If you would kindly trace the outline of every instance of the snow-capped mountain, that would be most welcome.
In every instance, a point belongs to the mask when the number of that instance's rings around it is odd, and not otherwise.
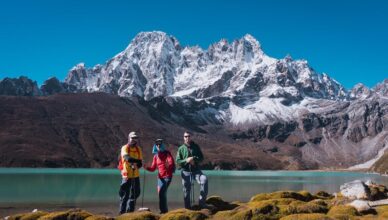
[[[81,91],[93,92],[100,91],[127,97],[136,95],[142,97],[146,100],[161,96],[182,97],[190,97],[199,100],[208,100],[218,97],[225,97],[234,102],[227,102],[226,109],[218,109],[221,118],[225,118],[225,113],[229,121],[239,123],[260,121],[266,123],[278,119],[288,120],[293,117],[295,110],[305,109],[301,100],[307,99],[313,101],[318,99],[333,100],[345,100],[348,95],[344,87],[327,75],[316,73],[305,60],[294,60],[289,56],[279,60],[268,56],[263,51],[259,42],[249,34],[231,43],[224,39],[212,45],[206,50],[197,46],[191,47],[182,47],[177,39],[162,32],[141,32],[133,39],[127,48],[108,61],[105,65],[98,65],[92,68],[86,68],[83,62],[71,69],[65,81],[67,84],[75,86]],[[234,116],[242,113],[253,116],[242,121]]]
[[[181,96],[186,95],[200,99],[216,96],[223,96],[232,97],[236,96],[257,95],[261,92],[265,96],[283,96],[287,94],[295,96],[331,99],[343,99],[347,96],[345,89],[337,82],[325,74],[316,73],[305,60],[292,60],[289,56],[279,60],[267,56],[263,51],[259,42],[249,34],[231,43],[223,40],[211,45],[206,51],[199,47],[182,47],[177,39],[162,32],[142,32],[135,37],[126,49],[115,56],[104,65],[98,65],[88,70],[82,62],[71,69],[65,82],[74,85],[87,92],[100,91],[126,96],[139,95],[147,100],[159,96]]]

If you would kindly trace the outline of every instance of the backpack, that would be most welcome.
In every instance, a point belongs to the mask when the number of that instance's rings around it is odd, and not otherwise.
[[[117,167],[120,171],[124,169],[123,161],[121,155],[121,148],[118,156],[118,165]],[[134,147],[136,148],[136,152],[139,157],[140,155],[139,147],[138,146]],[[129,144],[125,145],[128,149],[128,145]]]

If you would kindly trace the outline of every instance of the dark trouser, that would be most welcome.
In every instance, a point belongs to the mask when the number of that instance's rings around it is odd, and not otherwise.
[[[190,199],[191,191],[191,187],[192,181],[196,180],[200,185],[200,189],[199,206],[201,207],[205,207],[205,202],[207,197],[208,191],[208,184],[207,177],[199,170],[191,172],[185,171],[181,172],[183,188],[184,198],[184,204],[186,209],[190,209],[192,204],[191,203]]]
[[[171,182],[171,178],[158,178],[158,185],[159,203],[160,212],[163,213],[164,213],[168,212],[167,199],[167,190]]]
[[[122,179],[122,183],[121,183],[119,192],[120,200],[120,214],[122,214],[128,212],[133,212],[135,209],[136,199],[139,197],[140,193],[140,181],[139,177],[135,177],[137,178],[129,178],[128,180]]]

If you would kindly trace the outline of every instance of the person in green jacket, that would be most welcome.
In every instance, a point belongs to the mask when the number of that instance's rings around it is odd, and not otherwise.
[[[207,197],[208,191],[208,182],[207,178],[200,169],[199,164],[204,160],[203,154],[200,148],[191,138],[192,134],[186,131],[184,134],[184,143],[179,147],[176,158],[176,162],[178,166],[181,170],[182,183],[183,187],[184,199],[184,204],[186,209],[191,209],[192,206],[190,197],[191,193],[191,186],[194,180],[196,180],[200,186],[200,190],[199,205],[202,208],[206,207],[205,201]]]

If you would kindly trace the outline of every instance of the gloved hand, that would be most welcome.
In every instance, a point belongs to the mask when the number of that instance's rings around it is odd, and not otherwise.
[[[186,163],[188,163],[192,165],[194,165],[194,157],[189,157],[186,159]]]
[[[133,163],[132,162],[131,167],[133,170],[138,169],[138,167],[137,163]]]

